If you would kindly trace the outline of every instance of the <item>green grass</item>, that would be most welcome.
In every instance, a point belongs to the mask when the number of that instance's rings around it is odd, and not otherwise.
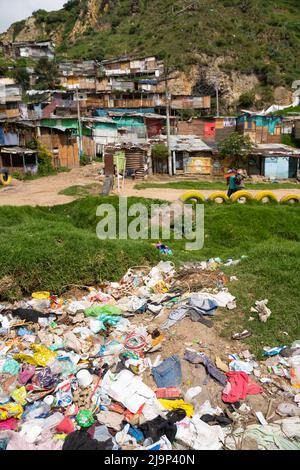
[[[201,251],[185,252],[185,241],[167,241],[175,254],[171,258],[177,265],[180,261],[203,260],[217,256],[238,258],[243,255],[249,257],[239,265],[223,269],[229,275],[236,275],[240,281],[231,283],[228,287],[237,298],[237,309],[233,311],[222,310],[216,317],[217,326],[225,336],[248,327],[254,335],[247,341],[252,350],[258,352],[262,350],[262,346],[289,343],[300,336],[299,308],[300,254],[300,207],[250,205],[206,205],[205,210],[205,245]],[[96,216],[96,209],[100,203],[109,202],[118,207],[118,197],[103,198],[90,196],[67,205],[50,208],[40,207],[0,207],[0,222],[2,246],[0,254],[0,300],[13,300],[37,290],[49,290],[60,295],[72,285],[91,285],[104,280],[118,280],[130,266],[147,264],[152,265],[165,258],[152,246],[152,240],[127,241],[119,240],[101,241],[96,236],[96,226],[99,220]],[[266,324],[262,324],[253,313],[255,320],[249,323],[250,309],[256,300],[268,298],[272,315]],[[155,201],[136,198],[129,198],[129,206],[137,201],[149,205]]]
[[[214,182],[200,181],[176,181],[178,182],[162,183],[140,183],[135,185],[134,189],[141,190],[151,188],[162,188],[193,190],[227,190],[228,186],[224,182],[218,181]],[[246,183],[246,189],[259,190],[265,190],[288,189],[300,189],[300,185],[296,183]]]
[[[94,183],[93,184],[82,186],[83,185],[78,185],[72,186],[63,190],[58,193],[61,195],[71,196],[78,197],[84,197],[90,195],[99,195],[100,192],[102,188],[102,184]]]
[[[57,169],[52,169],[44,174],[36,173],[38,174],[29,174],[31,173],[24,174],[18,171],[17,171],[12,174],[13,178],[23,181],[29,181],[38,179],[49,176],[53,176],[58,174],[61,173],[67,173],[71,171],[69,168],[65,167],[61,167]]]

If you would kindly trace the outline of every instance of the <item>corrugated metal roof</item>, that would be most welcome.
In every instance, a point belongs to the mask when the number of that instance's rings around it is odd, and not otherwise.
[[[209,146],[202,140],[196,136],[188,135],[170,135],[170,147],[172,151],[178,151],[195,152],[202,151],[213,152],[213,149]],[[148,139],[153,143],[167,143],[167,136],[160,136],[157,138]]]
[[[277,156],[276,155],[296,156],[300,156],[300,149],[295,148],[284,144],[275,144],[269,143],[271,144],[258,144],[253,148],[252,153],[260,154],[259,153],[271,155]]]
[[[16,154],[26,154],[31,155],[37,153],[37,151],[21,147],[15,146],[11,147],[2,147],[1,149],[1,153]]]

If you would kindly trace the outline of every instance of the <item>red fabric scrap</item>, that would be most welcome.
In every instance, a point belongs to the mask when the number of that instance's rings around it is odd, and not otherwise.
[[[12,417],[13,418],[6,419],[8,420],[2,421],[0,423],[0,431],[5,430],[13,430],[13,431],[17,429],[18,425],[18,421],[17,419]]]
[[[228,382],[223,392],[222,397],[223,402],[230,403],[235,403],[246,398],[247,395],[254,395],[258,394],[263,393],[262,387],[255,383],[251,381],[248,375],[244,372],[227,372]]]
[[[155,392],[156,396],[159,400],[159,398],[165,399],[163,398],[179,398],[183,395],[182,394],[181,390],[176,387],[171,387],[167,388],[161,388],[156,390]]]

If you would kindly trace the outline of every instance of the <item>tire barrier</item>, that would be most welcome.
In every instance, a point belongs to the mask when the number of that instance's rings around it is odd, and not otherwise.
[[[197,203],[201,203],[203,204],[206,200],[205,196],[201,193],[197,191],[189,191],[182,194],[179,199],[182,203],[186,204],[187,203],[193,202],[193,200],[196,200]]]
[[[256,196],[252,195],[249,191],[241,190],[231,195],[230,199],[225,192],[219,191],[214,192],[209,195],[207,199],[205,197],[201,192],[197,191],[188,191],[184,193],[180,196],[179,200],[182,204],[186,204],[195,202],[197,203],[204,204],[206,201],[211,202],[216,202],[217,199],[221,199],[223,204],[228,202],[235,203],[239,202],[240,199],[245,199],[245,202],[254,201],[258,203],[264,203],[264,199],[267,199],[269,204],[271,202],[283,204],[300,204],[300,195],[294,194],[286,195],[279,201],[273,192],[269,191],[262,191],[256,194]],[[6,185],[11,183],[11,176],[8,184],[6,181]],[[1,177],[4,176],[0,174],[0,184],[1,182]]]
[[[211,194],[208,198],[208,201],[215,202],[216,202],[217,199],[221,199],[223,204],[227,202],[231,200],[230,199],[227,195],[226,193],[219,191],[220,192],[215,192]]]
[[[2,170],[0,173],[0,185],[6,186],[10,185],[12,181],[12,177],[7,170]]]
[[[299,196],[295,194],[290,194],[292,195],[287,195],[283,197],[282,198],[280,201],[281,204],[287,204],[296,203],[300,203],[300,196]]]
[[[276,196],[270,191],[262,191],[258,193],[257,193],[255,197],[255,200],[258,202],[262,203],[264,202],[264,198],[265,199],[269,200],[266,202],[274,202],[278,203],[278,200]]]
[[[231,195],[230,199],[233,203],[237,202],[242,198],[243,198],[247,201],[245,202],[253,201],[253,195],[247,191],[241,190],[242,191],[238,191]]]

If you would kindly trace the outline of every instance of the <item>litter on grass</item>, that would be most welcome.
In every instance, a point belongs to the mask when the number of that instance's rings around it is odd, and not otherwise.
[[[205,348],[206,337],[196,338],[179,354],[165,352],[169,341],[179,331],[183,321],[201,324],[203,328],[214,328],[214,316],[236,309],[236,299],[228,290],[229,279],[221,271],[222,266],[234,266],[242,261],[214,259],[197,263],[185,263],[177,272],[173,263],[165,261],[152,268],[138,267],[130,269],[118,283],[107,283],[89,290],[85,295],[68,298],[60,298],[48,292],[34,292],[29,300],[0,305],[0,450],[152,450],[193,449],[198,450],[247,449],[249,438],[260,449],[300,449],[300,342],[263,351],[265,359],[259,363],[249,349],[236,352],[237,342],[231,342],[232,350],[215,351]],[[262,321],[266,321],[270,314],[266,301],[256,303],[256,309]],[[260,403],[256,405],[249,401],[253,396],[269,402],[268,409],[263,412]],[[185,372],[189,366],[197,380],[187,379]],[[247,330],[233,338],[241,340],[249,337]],[[204,398],[212,388],[211,401]],[[279,402],[272,406],[275,399]]]

